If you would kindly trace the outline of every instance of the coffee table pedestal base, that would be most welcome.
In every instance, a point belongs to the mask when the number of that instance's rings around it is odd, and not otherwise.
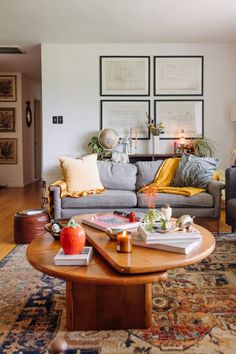
[[[132,285],[95,285],[67,282],[66,296],[67,324],[67,329],[71,331],[84,330],[111,330],[135,328],[149,328],[152,324],[151,312],[152,306],[152,284]]]

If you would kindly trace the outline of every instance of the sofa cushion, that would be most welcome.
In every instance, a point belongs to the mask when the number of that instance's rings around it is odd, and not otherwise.
[[[83,197],[79,198],[75,198],[67,197],[62,199],[62,208],[124,208],[135,207],[137,204],[137,198],[135,192],[131,191],[121,190],[106,190],[100,194],[90,195]]]
[[[228,200],[227,205],[227,214],[229,214],[231,218],[235,219],[236,217],[236,212],[235,214],[236,208],[236,198],[231,198],[233,199]]]
[[[156,195],[155,206],[158,207],[162,206],[164,204],[168,204],[172,207],[198,207],[202,208],[209,207],[213,207],[213,205],[214,201],[213,196],[208,193],[204,192],[203,192],[191,197],[180,195],[171,194],[163,193],[157,193]],[[141,208],[147,207],[147,195],[144,193],[137,193],[138,208],[139,207],[143,207]]]
[[[137,169],[138,169],[137,174],[136,190],[138,190],[142,187],[151,183],[152,183],[160,167],[163,162],[163,160],[160,160],[156,161],[140,161],[136,163]]]
[[[101,161],[97,161],[100,178],[102,183],[105,189],[112,190],[130,190],[134,191],[136,187],[136,183],[137,167],[132,164],[120,163]]]
[[[69,193],[77,192],[75,193],[81,193],[93,190],[95,192],[100,189],[100,190],[104,189],[101,183],[98,170],[97,163],[97,154],[91,154],[78,159],[67,157],[60,157],[60,162],[62,171],[67,185],[67,189]]]
[[[198,157],[191,154],[187,155],[183,154],[181,158],[177,171],[173,181],[173,186],[190,186],[200,188],[207,188],[208,181],[211,179],[214,172],[219,165],[221,159],[206,157]]]

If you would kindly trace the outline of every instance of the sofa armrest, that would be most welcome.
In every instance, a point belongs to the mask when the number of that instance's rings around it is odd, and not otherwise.
[[[226,192],[226,201],[233,198],[236,198],[236,167],[229,167],[231,168],[227,168],[225,172]]]
[[[224,183],[220,182],[216,180],[210,180],[207,187],[208,193],[212,195],[214,199],[214,217],[220,217],[221,203],[221,197],[222,191],[225,187]]]
[[[56,185],[57,186],[50,185],[49,188],[50,200],[50,204],[51,218],[56,219],[60,219],[61,217],[61,189],[60,187]]]

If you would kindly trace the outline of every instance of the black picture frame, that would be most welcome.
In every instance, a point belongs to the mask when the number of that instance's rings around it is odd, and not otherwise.
[[[165,126],[165,133],[162,135],[160,135],[160,139],[163,140],[176,140],[181,138],[177,135],[180,133],[181,129],[184,129],[185,133],[186,134],[189,132],[186,128],[187,122],[186,116],[182,119],[184,123],[173,124],[173,119],[165,120],[162,115],[157,113],[157,104],[160,103],[166,103],[166,104],[174,102],[178,105],[181,105],[181,103],[185,103],[189,105],[190,103],[194,104],[198,103],[200,104],[198,108],[200,112],[199,113],[199,117],[195,118],[198,119],[198,123],[200,127],[201,128],[199,133],[194,134],[190,136],[187,135],[185,136],[185,139],[204,138],[204,100],[202,99],[156,99],[158,100],[154,100],[154,119],[155,123],[161,121]],[[166,131],[168,127],[172,127],[174,131],[176,125],[178,128],[177,130],[176,128],[177,134],[170,136],[167,135]],[[168,114],[170,114],[170,109],[168,109]],[[159,119],[156,119],[158,115]],[[184,109],[183,112],[184,114]]]
[[[200,55],[193,55],[189,56],[185,55],[179,55],[175,56],[154,56],[153,67],[154,76],[153,79],[153,84],[154,96],[203,96],[204,92],[204,56]],[[178,77],[179,75],[179,88],[174,90],[174,86],[172,88],[166,89],[161,92],[161,88],[158,92],[157,86],[158,82],[160,83],[160,77],[158,81],[157,67],[157,63],[159,59],[159,67],[162,60],[163,63],[166,58],[166,68],[162,68],[162,73],[170,76],[166,83],[171,86],[171,80],[173,85],[177,85],[178,85]],[[190,85],[191,79],[186,76],[190,75],[194,76],[199,75],[198,79],[199,80],[197,89],[186,88],[182,88],[180,83],[181,79],[181,75],[185,77],[185,81],[183,77],[182,84],[185,85]],[[189,65],[191,64],[191,59],[193,65],[195,62],[195,71],[193,66],[191,72],[189,66],[188,70],[184,67],[184,62]],[[170,67],[172,60],[177,67]],[[183,63],[183,68],[177,66],[181,64],[181,58]],[[194,80],[192,76],[192,83],[194,86]],[[197,81],[196,77],[195,80]],[[199,72],[196,71],[199,70]]]
[[[100,56],[100,96],[104,97],[111,96],[111,97],[118,96],[118,97],[123,96],[129,96],[127,97],[134,96],[134,97],[141,96],[150,96],[150,56]],[[108,89],[107,91],[104,86],[105,86],[106,75],[105,64],[107,63],[108,59],[114,59],[114,63],[119,60],[123,60],[132,63],[132,60],[135,64],[135,59],[140,60],[138,59],[143,59],[143,60],[145,64],[145,72],[143,73],[144,77],[144,83],[143,81],[144,87],[143,92],[141,92],[137,93],[138,89],[138,87],[134,88],[133,90],[127,88],[127,92],[122,92],[122,89],[115,91],[115,89],[111,89],[111,90],[110,94]],[[137,78],[138,80],[138,75],[137,74]],[[140,80],[142,78],[140,77],[139,77]],[[120,82],[121,84],[121,80],[120,78]],[[140,91],[142,91],[141,89],[140,87]],[[119,82],[118,80],[117,85]]]
[[[110,128],[116,130],[119,135],[120,138],[127,137],[129,137],[130,128],[132,128],[133,134],[132,138],[134,141],[135,137],[135,128],[139,126],[137,140],[149,140],[150,138],[150,131],[148,127],[148,123],[150,123],[150,100],[137,100],[133,99],[135,100],[101,100],[100,103],[100,127],[101,129]],[[142,103],[146,103],[145,112],[140,112],[140,114],[143,119],[143,122],[141,130],[138,122],[136,122],[136,125],[131,123],[129,124],[124,128],[122,128],[122,123],[121,125],[119,121],[119,127],[115,126],[111,124],[106,125],[104,114],[105,108],[104,110],[104,105],[108,104],[114,103],[114,107],[116,106],[115,105],[120,103],[120,104],[124,103],[124,105],[128,103],[136,103],[137,105],[141,105]],[[143,130],[146,134],[145,138],[139,133]],[[122,129],[124,129],[124,134],[121,134]],[[124,122],[127,122],[126,118]]]

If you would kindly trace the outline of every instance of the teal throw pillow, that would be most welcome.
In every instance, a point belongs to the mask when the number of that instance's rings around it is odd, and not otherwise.
[[[172,181],[171,185],[173,186],[180,187],[184,186],[184,182],[182,180],[183,170],[185,166],[188,161],[188,155],[184,154],[181,157],[179,164],[177,169],[173,180]]]
[[[199,157],[192,155],[184,155],[181,159],[182,164],[178,166],[182,169],[176,172],[177,179],[173,181],[180,184],[178,186],[193,186],[191,187],[206,188],[209,181],[211,179],[214,172],[218,167],[220,163],[220,159],[207,157]],[[180,179],[180,174],[181,172],[181,178],[181,182]],[[180,172],[178,176],[177,173]],[[182,160],[183,157],[183,162]]]

